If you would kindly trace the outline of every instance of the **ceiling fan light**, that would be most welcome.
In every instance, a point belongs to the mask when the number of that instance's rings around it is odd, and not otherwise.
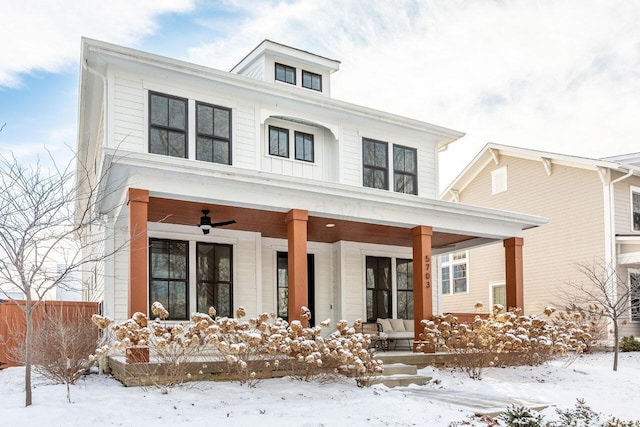
[[[202,210],[203,215],[200,219],[200,222],[199,226],[200,228],[203,232],[203,234],[209,234],[210,230],[212,227],[211,222],[211,218],[207,215],[209,214],[209,210]]]

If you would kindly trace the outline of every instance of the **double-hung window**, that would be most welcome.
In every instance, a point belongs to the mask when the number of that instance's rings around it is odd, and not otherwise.
[[[439,259],[440,263],[440,279],[442,291],[443,294],[450,294],[467,292],[468,284],[467,285],[468,271],[468,261],[466,252],[459,252],[446,255],[441,255]]]
[[[149,305],[158,300],[169,312],[169,319],[176,320],[187,320],[188,314],[188,242],[182,241],[155,239],[150,239],[149,285]]]
[[[302,70],[302,87],[318,91],[322,91],[322,75],[314,73],[308,71]]]
[[[284,82],[289,84],[296,85],[296,68],[282,64],[276,63],[275,66],[275,80],[278,81]]]
[[[269,154],[275,156],[289,158],[289,131],[290,130],[273,126],[269,126]]]
[[[365,138],[363,140],[363,186],[368,187],[387,190],[389,188],[388,183],[388,143]]]
[[[228,108],[196,102],[196,126],[197,130],[196,145],[196,159],[216,163],[227,164],[231,164],[231,110]]]
[[[153,92],[149,92],[149,152],[152,153],[184,158],[187,158],[187,100],[185,99]]]
[[[417,172],[416,149],[395,145],[393,147],[394,171],[394,191],[409,194],[417,194]]]
[[[632,220],[632,230],[636,232],[640,232],[640,188],[632,187],[631,190],[631,198]]]
[[[314,162],[314,136],[311,134],[295,131],[295,159],[308,162]]]

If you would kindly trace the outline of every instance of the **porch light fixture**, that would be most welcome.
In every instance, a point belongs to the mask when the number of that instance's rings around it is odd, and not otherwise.
[[[331,228],[335,227],[335,224],[333,223],[329,223],[324,226],[327,228]]]
[[[198,226],[202,231],[205,235],[210,233],[211,228],[223,226],[233,224],[237,222],[235,220],[231,220],[214,223],[211,222],[211,218],[207,215],[211,212],[207,209],[202,210],[203,215],[200,219],[200,222]]]

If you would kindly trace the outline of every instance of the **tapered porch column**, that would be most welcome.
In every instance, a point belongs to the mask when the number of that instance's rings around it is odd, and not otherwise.
[[[148,309],[147,296],[147,277],[148,273],[147,268],[148,249],[147,226],[148,214],[149,192],[148,190],[129,188],[127,202],[129,209],[129,276],[128,299],[128,313],[130,317],[136,312],[147,313]]]
[[[431,261],[432,246],[431,242],[432,234],[432,227],[426,226],[419,226],[412,229],[413,265],[413,286],[414,308],[414,341],[419,341],[419,335],[422,331],[422,327],[420,321],[426,319],[431,319],[433,315],[432,302]]]
[[[288,313],[289,321],[296,320],[301,320],[304,326],[308,325],[307,321],[302,321],[301,316],[301,306],[308,306],[307,269],[307,232],[308,212],[304,210],[293,209],[287,213],[285,220],[287,224],[288,238]]]
[[[523,274],[523,254],[522,250],[523,244],[523,239],[515,237],[503,241],[503,245],[505,249],[505,273],[506,295],[506,309],[517,307],[524,309]]]

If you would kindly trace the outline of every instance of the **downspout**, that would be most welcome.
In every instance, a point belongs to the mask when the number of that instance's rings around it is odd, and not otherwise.
[[[603,179],[604,188],[605,210],[604,214],[605,230],[605,268],[607,270],[607,276],[613,278],[617,268],[617,257],[615,233],[615,217],[614,219],[615,206],[614,185],[632,176],[634,172],[631,168],[627,168],[626,174],[612,181],[607,181]],[[614,282],[610,284],[612,302],[617,299],[617,289]],[[608,169],[607,179],[610,177],[610,169]],[[618,169],[624,169],[619,164]],[[610,335],[609,339],[614,339]],[[604,177],[601,173],[601,179]]]

